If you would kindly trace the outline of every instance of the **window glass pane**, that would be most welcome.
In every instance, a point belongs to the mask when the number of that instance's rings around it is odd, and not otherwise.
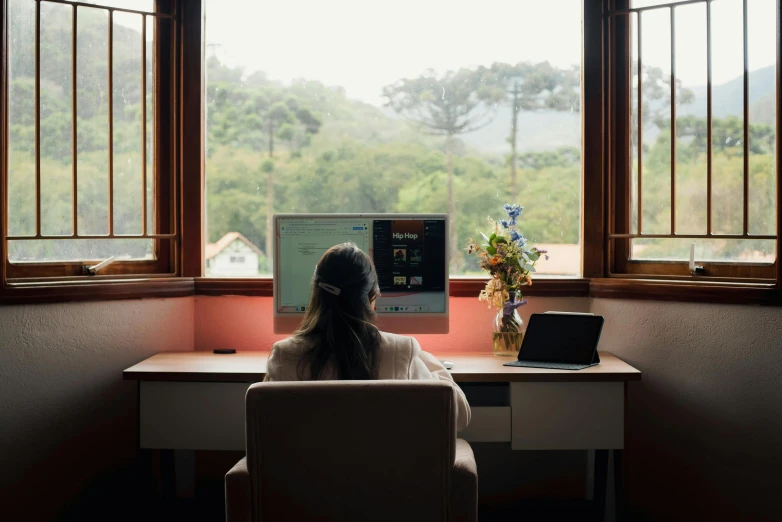
[[[664,6],[673,2],[670,0],[631,0],[630,5],[633,8],[640,8],[658,6]]]
[[[88,8],[79,8],[77,19],[77,100],[78,122],[77,134],[78,152],[77,160],[78,176],[78,233],[82,235],[101,235],[108,234],[108,76],[108,17],[106,11]]]
[[[770,240],[701,239],[697,240],[681,239],[633,239],[632,244],[632,254],[634,259],[639,260],[672,261],[689,260],[690,246],[694,241],[696,245],[695,252],[695,262],[722,262],[772,264],[776,257],[776,241]]]
[[[705,4],[695,4],[675,8],[675,43],[677,79],[682,84],[678,90],[676,128],[676,234],[707,234],[707,130],[706,126],[707,98],[705,86],[707,82],[707,21]]]
[[[49,262],[64,261],[101,261],[113,256],[118,260],[153,260],[153,240],[137,239],[113,239],[81,240],[68,239],[70,240],[37,240],[9,241],[9,261],[13,263],[38,262],[45,261]]]
[[[643,150],[642,158],[641,183],[642,221],[640,233],[665,234],[671,233],[670,219],[671,205],[670,189],[671,185],[671,135],[670,131],[671,109],[670,14],[668,9],[660,9],[646,12],[639,16],[642,32],[641,44],[642,62],[641,79],[642,85],[641,112],[643,129],[641,146]]]
[[[42,2],[40,10],[41,33],[40,38],[40,116],[41,202],[41,233],[45,235],[70,235],[72,231],[72,113],[71,78],[72,31],[71,18],[72,10],[71,6]]]
[[[147,212],[146,220],[148,233],[157,230],[154,216],[155,178],[155,127],[154,66],[154,53],[156,42],[155,21],[154,17],[146,17],[146,90],[145,94],[146,100],[146,152],[147,182],[146,186]]]
[[[24,0],[8,0],[8,47],[9,59],[8,74],[9,80],[8,149],[8,233],[12,236],[26,236],[35,235],[36,229],[35,170],[35,99],[34,95],[35,71],[35,3]]]
[[[97,6],[130,9],[136,11],[150,12],[155,12],[155,0],[78,0],[78,3],[92,4]]]
[[[142,126],[141,111],[142,59],[141,25],[143,20],[141,15],[115,12],[113,16],[114,25],[113,32],[113,116],[114,120],[113,139],[113,193],[114,230],[116,234],[142,234]]]
[[[234,274],[218,267],[227,252],[231,233],[240,233],[260,253],[254,275],[269,275],[270,217],[277,212],[455,212],[455,235],[452,251],[452,274],[481,274],[475,258],[461,249],[486,226],[486,217],[502,218],[502,204],[515,202],[525,207],[519,228],[532,244],[549,250],[550,262],[539,262],[538,274],[577,275],[580,269],[581,120],[580,116],[581,2],[576,0],[549,3],[526,0],[492,0],[476,9],[474,4],[440,1],[395,3],[393,9],[379,9],[378,4],[355,0],[260,3],[232,0],[206,0],[207,114],[206,274],[214,277]],[[258,31],[258,19],[275,20]],[[449,202],[449,180],[453,187],[453,199]]]
[[[749,79],[749,120],[750,124],[749,159],[749,234],[776,234],[776,171],[775,166],[776,126],[775,53],[774,44],[776,37],[776,2],[772,0],[754,0],[748,3],[748,30],[749,68],[751,72]]]
[[[639,126],[638,96],[639,88],[639,61],[638,14],[631,14],[628,19],[630,28],[631,75],[630,82],[631,137],[629,165],[631,166],[630,179],[630,229],[626,232],[639,233],[638,212],[638,199],[639,189],[638,185],[639,175],[639,167],[642,163],[639,159],[639,139],[644,139],[643,131]],[[613,17],[612,21],[615,25],[620,23],[618,17]]]
[[[713,85],[713,171],[712,175],[713,183],[713,232],[719,234],[741,234],[743,230],[743,145],[743,127],[744,123],[743,108],[743,9],[741,0],[721,0],[712,3],[712,27]]]

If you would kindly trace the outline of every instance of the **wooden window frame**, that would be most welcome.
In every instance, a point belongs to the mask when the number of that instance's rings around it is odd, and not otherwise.
[[[659,262],[631,259],[630,252],[631,237],[616,237],[623,235],[632,236],[630,228],[630,120],[632,87],[630,83],[631,58],[630,23],[628,15],[609,17],[608,12],[626,11],[630,4],[629,0],[603,0],[603,63],[605,92],[603,98],[603,117],[609,124],[605,129],[608,137],[604,149],[606,161],[602,207],[606,210],[603,234],[592,238],[591,247],[594,252],[600,242],[603,247],[602,267],[595,260],[584,275],[591,278],[590,295],[597,297],[615,297],[724,302],[744,302],[781,304],[779,288],[782,277],[779,260],[782,256],[780,241],[776,242],[776,259],[773,264],[716,262],[707,263],[705,275],[691,274],[687,262]],[[777,236],[782,227],[782,213],[779,209],[782,198],[782,177],[780,173],[780,155],[776,154],[777,187]],[[777,35],[777,136],[780,135],[779,107],[782,107],[780,73],[779,29]],[[777,0],[777,29],[779,24],[781,2]],[[691,1],[671,2],[681,6],[696,3]],[[745,57],[745,89],[748,76]],[[710,103],[707,119],[712,120]],[[748,123],[745,118],[745,134],[748,130]],[[588,173],[585,179],[587,186],[590,182]],[[675,97],[671,105],[675,112]],[[723,237],[714,233],[715,240]],[[707,92],[711,91],[710,77]],[[710,0],[701,3],[710,5]]]
[[[201,37],[201,19],[194,7],[200,8],[200,2],[185,2],[181,0],[156,0],[156,12],[163,16],[146,15],[144,19],[161,20],[165,18],[171,22],[157,24],[154,53],[155,167],[154,223],[157,229],[151,233],[155,255],[153,260],[117,261],[95,275],[85,275],[84,267],[96,263],[102,259],[55,263],[27,263],[13,264],[8,261],[7,218],[4,208],[7,166],[6,144],[8,132],[6,118],[8,101],[7,82],[3,81],[0,99],[0,141],[3,145],[0,158],[0,226],[0,252],[1,260],[0,303],[151,297],[193,295],[194,285],[192,278],[183,278],[183,242],[192,235],[192,227],[183,227],[183,172],[193,166],[192,155],[182,154],[183,132],[201,116],[185,113],[183,100],[198,91],[197,85],[185,83],[190,64],[185,63],[185,41]],[[4,79],[7,73],[7,0],[0,0],[0,26],[2,30],[2,70]],[[129,11],[121,8],[104,8],[111,13]],[[154,226],[147,223],[145,214],[144,228]],[[75,2],[80,7],[95,7]],[[134,236],[114,236],[128,239]]]
[[[57,0],[46,0],[47,3],[72,6],[72,83],[75,90],[76,74],[76,24],[78,10],[84,7],[103,9],[108,12],[108,69],[112,72],[113,16],[115,12],[138,13],[155,28],[154,70],[154,172],[148,174],[145,161],[142,185],[146,190],[147,182],[154,184],[153,221],[148,224],[146,196],[142,202],[143,223],[141,236],[114,234],[111,207],[113,196],[111,175],[109,181],[109,233],[107,238],[130,239],[137,237],[153,241],[154,260],[116,261],[95,275],[89,275],[84,268],[97,263],[103,259],[87,259],[65,262],[12,263],[8,258],[8,219],[5,210],[8,167],[6,151],[8,132],[6,117],[8,105],[7,56],[7,0],[2,0],[0,24],[3,30],[3,84],[0,92],[2,127],[0,134],[2,149],[2,168],[0,174],[0,207],[2,214],[0,250],[2,257],[2,284],[0,294],[3,298],[29,294],[31,288],[52,285],[55,289],[84,288],[87,283],[94,284],[142,278],[168,280],[179,275],[178,260],[175,249],[179,239],[176,215],[177,201],[176,194],[178,163],[175,154],[176,126],[178,122],[178,111],[172,110],[177,106],[181,74],[177,74],[177,44],[179,21],[175,2],[168,0],[157,0],[155,14],[124,9]],[[72,99],[73,167],[73,218],[75,226],[78,218],[75,187],[77,178],[76,161],[76,97]],[[147,55],[146,37],[147,22],[142,27],[142,54]],[[40,232],[40,215],[37,215],[36,237],[51,239]],[[111,73],[109,79],[109,119],[112,113]],[[113,145],[109,143],[109,172],[112,172]],[[36,186],[40,187],[40,167],[36,158]],[[36,25],[40,19],[41,1],[36,1]],[[71,236],[63,236],[63,240],[82,238],[74,229]],[[36,45],[36,70],[39,66],[40,47]],[[144,96],[142,102],[142,114],[146,114],[147,104]],[[36,192],[37,208],[41,206],[39,187]],[[40,80],[36,79],[36,98],[38,98]],[[142,137],[146,136],[146,119],[142,127]],[[146,84],[146,74],[142,71],[142,86]],[[86,239],[99,239],[103,236],[87,236]],[[146,152],[146,138],[141,148]],[[112,141],[110,124],[108,140]],[[153,225],[157,230],[148,231]],[[36,133],[40,132],[38,123]]]
[[[610,189],[618,172],[614,157],[618,152],[605,133],[617,107],[610,72],[610,37],[606,13],[618,0],[584,0],[582,4],[583,24],[582,89],[582,277],[562,279],[537,278],[524,295],[564,297],[597,297],[731,303],[782,304],[779,282],[782,278],[778,262],[774,281],[749,283],[697,280],[689,276],[671,280],[644,278],[632,273],[618,273],[615,268],[616,250],[608,239],[608,230],[617,214]],[[204,99],[205,84],[204,43],[204,0],[165,0],[178,11],[175,60],[176,102],[169,108],[173,115],[175,145],[169,159],[175,173],[171,188],[175,204],[170,210],[170,218],[177,227],[179,241],[171,249],[170,262],[175,265],[174,277],[122,279],[115,277],[55,282],[33,282],[9,286],[4,263],[0,293],[0,303],[16,303],[207,295],[272,296],[271,278],[221,279],[204,277],[204,198],[205,194]],[[450,296],[455,297],[476,297],[487,279],[454,277],[450,280]],[[782,183],[777,180],[777,199],[782,202]],[[781,85],[779,58],[777,64],[777,85]],[[0,25],[5,23],[5,0],[0,0],[4,8]],[[4,255],[4,244],[0,241],[0,255]],[[4,151],[0,161],[6,161]]]

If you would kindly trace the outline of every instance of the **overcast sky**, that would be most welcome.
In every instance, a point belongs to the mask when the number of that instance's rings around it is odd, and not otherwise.
[[[547,61],[562,67],[580,63],[581,45],[581,0],[397,0],[393,2],[372,0],[207,0],[206,50],[229,64],[244,66],[248,73],[260,69],[272,78],[286,82],[296,78],[316,79],[326,84],[343,86],[351,97],[379,105],[382,86],[404,77],[415,76],[431,68],[440,72],[465,66],[489,65],[493,62]],[[713,78],[717,85],[742,74],[743,64],[741,0],[714,0],[713,5]],[[705,33],[705,5],[696,5],[676,8],[677,73],[686,85],[706,84]],[[750,70],[775,63],[775,0],[749,0]],[[645,64],[670,68],[670,11],[663,9],[643,14],[643,56]]]

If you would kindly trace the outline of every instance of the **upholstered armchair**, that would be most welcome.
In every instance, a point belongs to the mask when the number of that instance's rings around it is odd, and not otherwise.
[[[450,383],[435,381],[321,381],[317,382],[272,382],[253,384],[246,394],[246,454],[225,477],[227,522],[328,521],[342,522],[393,521],[397,522],[477,521],[477,470],[472,449],[466,441],[456,438],[453,392]]]

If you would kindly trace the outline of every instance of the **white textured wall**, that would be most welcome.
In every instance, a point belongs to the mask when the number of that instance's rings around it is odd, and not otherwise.
[[[550,308],[590,310],[607,317],[600,348],[615,353],[644,372],[642,383],[632,383],[629,394],[627,463],[630,506],[634,520],[773,520],[782,473],[782,308],[637,301],[533,298],[523,314]],[[112,479],[134,463],[136,390],[134,383],[122,381],[121,370],[159,351],[203,349],[232,345],[242,349],[260,349],[274,340],[270,330],[268,298],[183,298],[177,299],[0,307],[0,520],[45,520],[74,509],[73,503],[106,495],[122,495],[125,483]],[[482,461],[497,468],[483,481],[501,491],[520,469],[539,480],[552,459],[502,465],[505,457],[490,459],[482,452]],[[467,309],[449,339],[475,344],[492,315],[466,300]],[[447,348],[436,335],[424,341],[434,350]],[[5,516],[23,505],[27,511],[24,518]],[[110,512],[96,519],[117,519]]]
[[[162,350],[193,350],[194,298],[178,298],[103,302],[13,306],[0,306],[0,507],[0,520],[49,520],[66,516],[70,511],[90,509],[72,504],[95,493],[90,490],[111,488],[99,482],[128,485],[116,476],[132,468],[136,442],[136,383],[122,380],[122,370]],[[122,496],[122,492],[101,491],[106,494]],[[117,519],[106,512],[105,520]]]
[[[611,351],[643,372],[643,382],[631,384],[629,393],[627,466],[632,520],[780,520],[782,516],[778,503],[782,478],[782,307],[770,307],[593,299],[591,311],[606,317],[600,349]]]

